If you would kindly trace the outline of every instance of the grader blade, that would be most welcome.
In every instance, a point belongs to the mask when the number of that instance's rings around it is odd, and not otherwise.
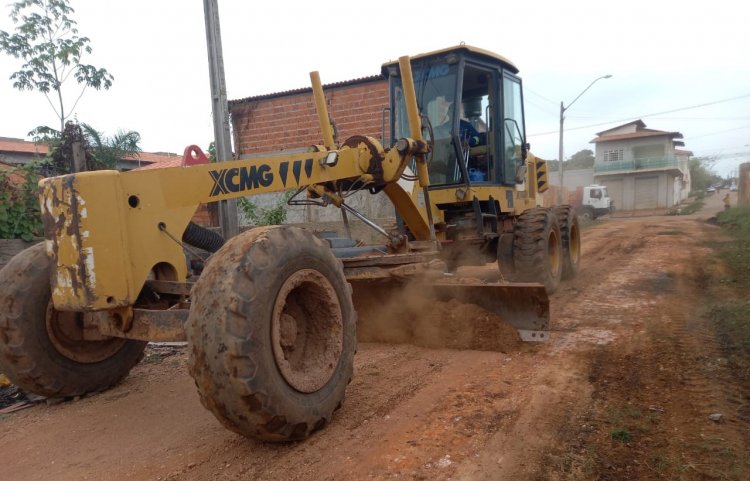
[[[396,276],[388,276],[375,267],[348,269],[347,278],[353,288],[353,300],[358,316],[358,339],[364,342],[409,343],[426,347],[485,350],[505,352],[519,348],[522,341],[541,342],[549,339],[549,300],[542,284],[517,284],[502,282],[489,282],[474,278],[425,275],[423,271],[410,265],[398,267]],[[403,274],[420,271],[417,275],[409,276]]]
[[[544,286],[540,284],[530,284],[495,282],[494,283],[450,281],[438,280],[431,284],[428,289],[434,292],[436,298],[443,301],[454,299],[462,303],[475,304],[493,313],[515,328],[523,341],[540,342],[548,340],[549,336],[549,300]]]

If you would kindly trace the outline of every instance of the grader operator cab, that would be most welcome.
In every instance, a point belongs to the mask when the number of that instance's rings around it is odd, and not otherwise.
[[[426,191],[418,188],[413,189],[413,200],[432,217],[442,245],[442,257],[450,266],[496,262],[506,281],[541,282],[549,294],[555,291],[561,278],[574,277],[580,260],[580,236],[575,211],[566,205],[550,209],[540,208],[539,194],[548,189],[546,161],[532,156],[526,139],[521,80],[517,75],[518,70],[508,59],[488,51],[464,45],[411,58],[417,105],[421,114],[422,129],[431,146],[427,159],[430,185]],[[407,104],[398,64],[386,63],[382,69],[390,83],[393,138],[400,138],[409,132]]]
[[[487,51],[461,46],[384,65],[392,90],[392,148],[372,137],[356,136],[336,144],[319,77],[311,74],[323,142],[308,152],[171,168],[125,172],[109,171],[86,172],[44,179],[39,183],[46,241],[19,254],[0,272],[0,370],[22,388],[45,396],[65,397],[103,390],[120,381],[142,357],[147,341],[188,341],[189,368],[203,405],[226,427],[243,435],[271,441],[302,439],[324,426],[341,404],[352,374],[358,319],[352,295],[365,299],[383,285],[419,285],[421,294],[475,304],[494,313],[516,328],[523,340],[542,341],[548,339],[549,307],[547,292],[555,289],[561,274],[574,275],[579,256],[578,222],[569,207],[539,208],[535,195],[546,187],[544,162],[530,155],[525,139],[520,81],[511,62]],[[334,205],[364,221],[388,240],[383,249],[338,251],[308,230],[293,226],[257,227],[226,241],[189,221],[200,203],[292,189],[296,192],[290,203]],[[397,211],[400,229],[388,232],[348,205],[347,195],[363,190],[386,193]],[[504,278],[491,282],[454,275],[456,267],[497,261]],[[213,253],[197,281],[188,270],[185,251],[191,245]]]

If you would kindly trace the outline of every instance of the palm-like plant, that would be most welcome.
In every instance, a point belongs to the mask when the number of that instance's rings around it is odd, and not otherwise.
[[[112,169],[117,169],[118,162],[124,159],[129,159],[138,158],[138,155],[142,150],[139,145],[141,138],[140,134],[135,131],[130,131],[118,130],[116,134],[110,137],[105,136],[102,132],[96,130],[88,124],[82,123],[81,125],[92,159],[93,165],[88,166],[89,170]]]

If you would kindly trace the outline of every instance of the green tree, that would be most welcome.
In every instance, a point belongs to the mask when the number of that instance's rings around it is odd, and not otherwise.
[[[139,145],[141,138],[140,134],[135,131],[130,131],[118,130],[114,136],[108,137],[87,124],[81,124],[83,132],[91,157],[91,165],[87,166],[89,170],[112,169],[117,169],[118,162],[126,158],[136,158],[142,150]],[[90,162],[87,157],[87,164]]]
[[[256,226],[269,225],[281,225],[286,221],[287,215],[287,211],[286,207],[289,200],[297,190],[289,190],[277,199],[273,207],[267,208],[258,207],[253,201],[246,197],[238,199],[238,206],[243,213],[246,219]]]
[[[46,176],[63,175],[73,172],[73,144],[79,142],[83,144],[86,160],[86,170],[117,169],[118,162],[127,158],[136,158],[142,150],[139,145],[141,137],[137,131],[118,131],[114,136],[109,137],[87,124],[78,124],[68,120],[61,138],[56,132],[44,134],[41,129],[37,129],[35,141],[43,141],[49,145],[49,152],[40,166],[41,173]]]
[[[10,76],[14,87],[20,90],[38,91],[44,94],[58,118],[61,133],[64,129],[66,120],[71,116],[87,87],[97,89],[110,89],[114,77],[105,69],[81,62],[83,56],[92,52],[89,38],[79,35],[76,21],[72,17],[74,10],[69,4],[69,0],[22,0],[12,3],[10,17],[16,26],[13,34],[0,30],[0,51],[23,61],[21,68]],[[81,88],[76,97],[66,98],[63,94],[63,86],[72,78]],[[75,98],[71,108],[66,107],[66,101]]]
[[[594,152],[589,149],[584,149],[572,155],[569,159],[564,162],[563,167],[565,170],[582,169],[588,169],[593,168],[595,161]],[[554,160],[547,160],[548,172],[555,172],[559,170],[559,161],[555,158]]]
[[[564,163],[564,168],[569,169],[589,169],[594,167],[595,159],[594,152],[589,149],[584,149],[574,154],[569,160]]]
[[[7,239],[19,238],[29,242],[35,237],[43,236],[43,229],[40,212],[40,207],[37,195],[37,184],[39,177],[36,173],[36,165],[25,165],[20,167],[0,172],[0,238]]]
[[[691,178],[691,186],[692,192],[697,193],[705,191],[705,189],[714,184],[720,182],[721,177],[713,173],[711,169],[715,160],[708,157],[695,157],[690,159],[689,163],[689,167]]]

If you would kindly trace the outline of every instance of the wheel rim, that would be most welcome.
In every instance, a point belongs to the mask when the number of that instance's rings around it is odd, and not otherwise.
[[[561,267],[561,254],[560,241],[557,232],[551,229],[548,239],[548,259],[551,276],[555,278],[559,276]]]
[[[110,338],[103,340],[84,340],[84,321],[83,314],[74,312],[64,312],[55,310],[51,301],[49,301],[46,312],[46,325],[48,337],[55,348],[60,354],[74,361],[87,364],[100,362],[109,358],[119,351],[127,340],[122,338]]]
[[[336,291],[326,277],[317,270],[304,269],[294,273],[285,280],[276,298],[272,319],[272,342],[274,358],[281,374],[289,385],[300,392],[311,393],[320,389],[330,380],[339,362],[343,349],[343,316]]]

